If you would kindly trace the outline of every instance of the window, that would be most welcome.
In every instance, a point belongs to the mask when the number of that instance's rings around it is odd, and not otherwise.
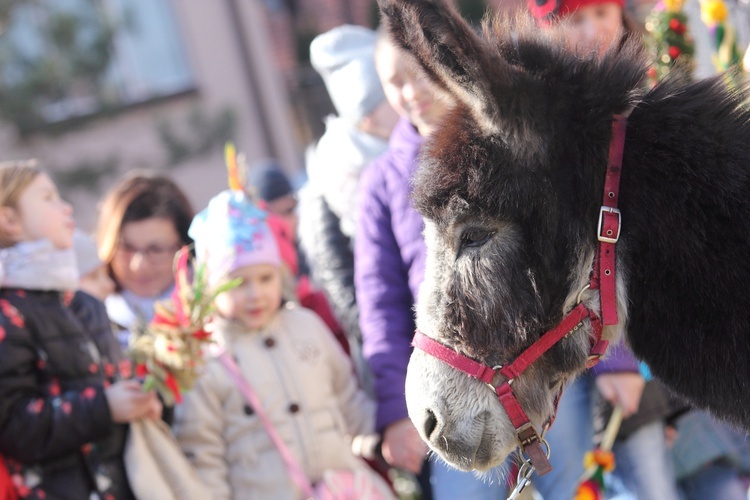
[[[12,6],[7,18],[4,31],[0,33],[0,116],[24,131],[74,118],[93,114],[193,89],[193,80],[180,38],[170,0],[37,0],[33,2],[20,0]]]

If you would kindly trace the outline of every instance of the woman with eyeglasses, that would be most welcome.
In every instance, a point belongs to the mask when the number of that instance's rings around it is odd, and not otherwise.
[[[131,330],[150,321],[154,313],[153,304],[168,297],[174,287],[173,264],[175,253],[184,245],[192,242],[187,234],[194,212],[184,192],[172,181],[165,177],[144,172],[136,172],[124,178],[110,190],[103,200],[97,230],[97,240],[100,256],[116,285],[116,291],[105,300],[110,319],[120,327],[117,338],[125,348]]]

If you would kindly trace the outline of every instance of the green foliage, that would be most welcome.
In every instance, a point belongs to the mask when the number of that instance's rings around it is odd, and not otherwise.
[[[216,297],[240,285],[242,280],[238,278],[216,286],[210,286],[204,262],[192,266],[193,276],[189,265],[189,251],[186,246],[176,255],[175,290],[170,298],[156,303],[154,318],[148,325],[136,331],[136,335],[130,340],[129,353],[136,366],[136,372],[146,375],[143,386],[144,390],[157,389],[167,407],[180,401],[182,393],[193,387],[205,363],[203,349],[214,341],[205,328],[213,313]]]
[[[22,133],[76,113],[69,108],[74,101],[78,109],[96,109],[106,98],[100,90],[111,60],[110,48],[116,28],[98,8],[67,10],[57,3],[34,0],[0,0],[0,23],[4,22],[5,30],[0,33],[0,118],[12,123]],[[30,50],[28,46],[20,43],[10,33],[15,28],[23,27],[26,35],[34,38],[35,50]],[[32,18],[38,22],[34,26],[22,25]]]
[[[82,189],[94,193],[99,191],[101,181],[105,178],[117,174],[120,161],[116,156],[111,156],[101,161],[84,160],[62,171],[56,171],[55,176],[56,183],[62,191],[68,191],[78,189]]]
[[[185,135],[178,134],[171,123],[165,120],[157,124],[157,132],[167,153],[167,168],[173,167],[192,157],[205,155],[234,137],[237,126],[237,117],[235,111],[228,107],[220,110],[213,116],[208,115],[206,111],[196,106],[190,112],[186,121],[188,130]]]
[[[650,75],[653,81],[658,81],[664,78],[668,73],[676,68],[688,74],[692,73],[694,66],[694,43],[687,26],[688,18],[682,10],[674,11],[666,9],[654,9],[646,20],[645,27],[651,36],[649,40],[653,56],[654,65]]]

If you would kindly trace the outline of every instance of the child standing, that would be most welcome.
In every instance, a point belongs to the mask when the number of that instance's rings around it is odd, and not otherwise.
[[[311,482],[319,481],[327,469],[345,469],[366,472],[373,482],[383,483],[363,462],[351,453],[350,436],[372,432],[375,408],[358,387],[348,358],[324,324],[314,313],[285,300],[282,296],[282,263],[277,245],[266,221],[266,213],[257,208],[240,189],[221,193],[212,199],[207,208],[194,219],[189,234],[195,240],[197,259],[206,263],[210,284],[217,284],[228,279],[241,279],[241,284],[216,298],[217,317],[213,323],[216,339],[236,361],[243,376],[254,389],[273,426]],[[214,498],[259,498],[290,499],[303,497],[287,472],[282,456],[272,442],[264,426],[220,362],[214,359],[208,362],[204,373],[175,412],[175,433],[185,453],[193,462]]]
[[[0,452],[6,458],[19,498],[97,498],[132,499],[122,459],[127,422],[138,418],[159,416],[162,408],[154,393],[143,393],[138,382],[121,380],[129,375],[129,364],[121,359],[119,348],[111,330],[92,320],[104,314],[102,304],[86,294],[71,292],[79,287],[73,247],[74,225],[71,206],[62,200],[50,178],[30,164],[7,164],[0,167]]]

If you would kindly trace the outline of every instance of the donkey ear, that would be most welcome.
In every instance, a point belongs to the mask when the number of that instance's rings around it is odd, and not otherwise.
[[[506,87],[513,75],[512,68],[474,32],[453,7],[442,0],[378,0],[385,24],[394,40],[413,55],[431,78],[469,108],[480,126],[489,134],[498,133],[501,120],[501,104],[496,100],[502,90],[499,86]]]

